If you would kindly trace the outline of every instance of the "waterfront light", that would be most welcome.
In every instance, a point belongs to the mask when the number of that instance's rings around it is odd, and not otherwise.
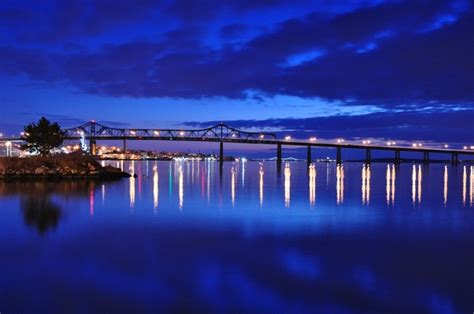
[[[12,144],[10,141],[8,141],[5,143],[6,147],[6,153],[7,157],[11,157],[12,155],[12,150],[11,152]]]

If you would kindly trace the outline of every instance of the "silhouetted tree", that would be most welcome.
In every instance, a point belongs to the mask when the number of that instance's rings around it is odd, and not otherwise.
[[[26,144],[22,145],[22,149],[33,153],[36,152],[44,156],[50,155],[52,149],[60,146],[64,141],[66,134],[66,132],[62,130],[58,123],[52,123],[43,116],[37,123],[32,123],[24,127],[24,133],[22,137]]]

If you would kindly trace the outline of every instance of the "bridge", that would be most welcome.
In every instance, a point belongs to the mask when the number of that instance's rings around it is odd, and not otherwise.
[[[263,144],[276,145],[276,161],[279,166],[282,162],[282,146],[299,146],[307,148],[307,164],[312,163],[312,148],[317,147],[332,148],[336,149],[336,160],[338,164],[342,163],[342,149],[357,149],[365,151],[365,162],[370,163],[372,159],[370,154],[374,151],[393,151],[393,162],[398,165],[401,161],[401,152],[416,152],[422,154],[424,164],[430,163],[430,154],[434,153],[450,155],[451,163],[455,165],[459,163],[459,155],[465,155],[474,156],[474,150],[461,149],[435,148],[417,146],[413,147],[390,145],[376,145],[366,142],[362,144],[346,143],[338,140],[336,143],[316,141],[314,137],[306,141],[302,140],[293,140],[289,137],[280,140],[276,134],[268,132],[250,132],[237,129],[222,123],[208,128],[186,130],[182,129],[133,129],[109,127],[93,121],[80,126],[66,129],[66,140],[79,140],[83,138],[89,141],[90,153],[96,156],[98,140],[118,140],[123,142],[123,150],[126,151],[127,141],[134,140],[178,141],[209,142],[216,142],[220,144],[219,159],[221,166],[224,159],[224,143]],[[0,141],[21,141],[22,137],[14,138],[0,138]]]

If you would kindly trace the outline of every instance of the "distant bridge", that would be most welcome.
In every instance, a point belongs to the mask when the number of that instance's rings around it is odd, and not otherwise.
[[[265,144],[277,146],[276,162],[280,165],[282,161],[282,146],[300,146],[307,147],[307,160],[308,164],[312,162],[312,147],[336,148],[336,163],[342,163],[342,148],[348,148],[365,150],[366,163],[371,163],[371,151],[392,151],[394,155],[394,163],[399,164],[401,160],[401,152],[417,152],[422,153],[424,163],[430,163],[430,153],[450,154],[452,164],[459,164],[459,155],[474,155],[474,151],[470,150],[452,149],[447,148],[443,149],[426,147],[409,147],[392,145],[388,146],[367,144],[357,144],[340,142],[336,143],[320,142],[312,138],[306,141],[300,140],[293,140],[289,138],[279,139],[276,134],[268,132],[252,132],[239,130],[222,123],[208,128],[198,129],[146,129],[114,128],[92,121],[80,126],[66,129],[66,140],[73,140],[88,139],[90,146],[90,154],[97,155],[97,140],[118,140],[123,141],[123,150],[126,151],[127,140],[146,140],[212,142],[220,142],[220,151],[219,158],[221,165],[224,158],[224,143]],[[0,141],[22,141],[21,137],[15,138],[0,138]]]

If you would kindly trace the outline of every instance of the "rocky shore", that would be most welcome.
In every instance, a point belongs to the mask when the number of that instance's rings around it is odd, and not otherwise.
[[[88,179],[117,179],[131,176],[127,173],[123,172],[120,169],[110,166],[103,167],[93,158],[78,152],[74,154],[63,154],[47,157],[36,156],[24,158],[6,157],[0,158],[0,179],[79,179],[83,178]]]

